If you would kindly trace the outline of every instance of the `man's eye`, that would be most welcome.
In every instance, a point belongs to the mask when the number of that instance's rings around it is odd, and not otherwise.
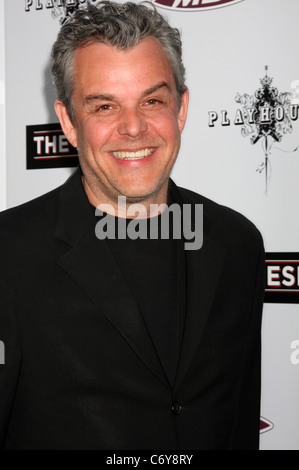
[[[102,105],[98,107],[97,106],[97,111],[107,111],[113,108],[112,107],[112,106],[108,104],[103,104],[105,105]]]
[[[161,101],[156,99],[149,99],[146,103],[146,105],[150,105],[151,106],[161,104]]]

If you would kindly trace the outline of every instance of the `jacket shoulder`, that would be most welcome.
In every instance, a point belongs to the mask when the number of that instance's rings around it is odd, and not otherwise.
[[[188,189],[179,187],[179,190],[184,200],[192,204],[203,204],[204,223],[207,222],[211,225],[211,231],[216,238],[222,239],[223,243],[228,241],[233,242],[243,240],[246,238],[256,242],[262,242],[262,238],[260,232],[253,222],[252,222],[245,216],[239,212],[229,207],[220,204],[202,195]]]

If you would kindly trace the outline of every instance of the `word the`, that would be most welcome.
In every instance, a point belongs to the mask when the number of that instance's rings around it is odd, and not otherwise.
[[[39,135],[41,136],[34,136],[33,140],[36,144],[36,156],[40,156],[44,154],[47,155],[61,153],[69,153],[69,144],[65,136],[66,135],[62,135],[56,136],[58,135],[49,136]]]
[[[290,357],[290,360],[293,365],[299,365],[299,340],[293,340],[290,346],[291,349],[294,349]]]
[[[110,204],[101,204],[96,208],[95,215],[102,218],[97,222],[95,230],[96,237],[101,240],[106,239],[124,239],[128,238],[132,240],[141,239],[167,239],[171,238],[176,239],[186,239],[184,246],[185,250],[197,250],[201,248],[203,243],[203,204],[183,204],[182,207],[178,204],[150,204],[149,215],[146,207],[142,204],[135,204],[127,205],[125,196],[118,197],[117,216],[117,228],[116,225],[115,212],[114,207]]]
[[[247,108],[245,112],[239,109],[237,109],[234,120],[234,125],[244,125],[245,121],[248,124],[254,124],[258,118],[260,124],[266,124],[271,123],[274,118],[276,122],[282,122],[285,118],[287,114],[292,121],[298,120],[299,114],[299,104],[293,104],[286,108],[282,106],[278,106],[273,108],[267,106],[258,108],[260,109],[258,110],[255,108]],[[217,122],[219,118],[218,112],[214,111],[208,111],[209,119],[208,123],[209,127],[215,127],[215,122]],[[220,122],[221,126],[231,126],[231,119],[228,118],[228,111],[222,109],[221,114],[221,120]]]

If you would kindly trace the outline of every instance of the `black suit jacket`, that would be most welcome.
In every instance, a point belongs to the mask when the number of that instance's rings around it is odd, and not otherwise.
[[[172,197],[180,204],[204,204],[204,236],[202,250],[186,251],[187,307],[184,335],[176,382],[173,389],[169,386],[140,311],[109,249],[107,241],[100,242],[94,237],[95,221],[77,171],[63,186],[35,200],[4,212],[0,217],[0,339],[5,343],[5,364],[0,366],[0,442],[3,449],[103,449],[107,450],[140,449],[258,449],[259,431],[260,378],[260,333],[264,279],[264,260],[262,239],[256,228],[241,215],[187,190],[178,188],[171,182]]]

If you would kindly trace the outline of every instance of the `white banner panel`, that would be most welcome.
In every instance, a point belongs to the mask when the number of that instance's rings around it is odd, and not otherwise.
[[[5,122],[5,41],[5,36],[4,9],[4,0],[0,0],[0,210],[5,209],[6,205],[6,154],[5,143],[6,139]]]
[[[299,234],[298,208],[299,194],[299,121],[298,116],[299,94],[298,30],[299,0],[217,0],[154,0],[155,5],[182,33],[184,60],[187,72],[187,84],[190,90],[190,108],[179,157],[171,176],[177,184],[193,190],[241,212],[255,223],[263,235],[267,254],[268,278],[263,328],[263,376],[261,438],[261,449],[299,449],[299,404],[297,399],[299,388]],[[63,0],[13,0],[5,3],[5,26],[6,69],[7,141],[6,159],[7,173],[7,205],[12,206],[28,200],[57,186],[67,178],[73,169],[66,167],[74,156],[56,125],[57,119],[53,110],[54,94],[49,72],[49,59],[51,46],[67,13],[71,14],[72,0],[65,2],[69,7],[63,7]],[[62,164],[62,168],[47,168],[55,164]]]
[[[31,199],[55,187],[65,181],[71,173],[69,169],[40,169],[26,170],[26,126],[53,123],[58,121],[53,108],[54,98],[54,93],[49,72],[51,47],[59,30],[60,24],[58,19],[53,18],[54,8],[45,8],[53,2],[45,2],[14,0],[6,3],[5,15],[6,29],[6,63],[6,79],[7,87],[6,91],[7,111],[7,205],[10,207]]]

